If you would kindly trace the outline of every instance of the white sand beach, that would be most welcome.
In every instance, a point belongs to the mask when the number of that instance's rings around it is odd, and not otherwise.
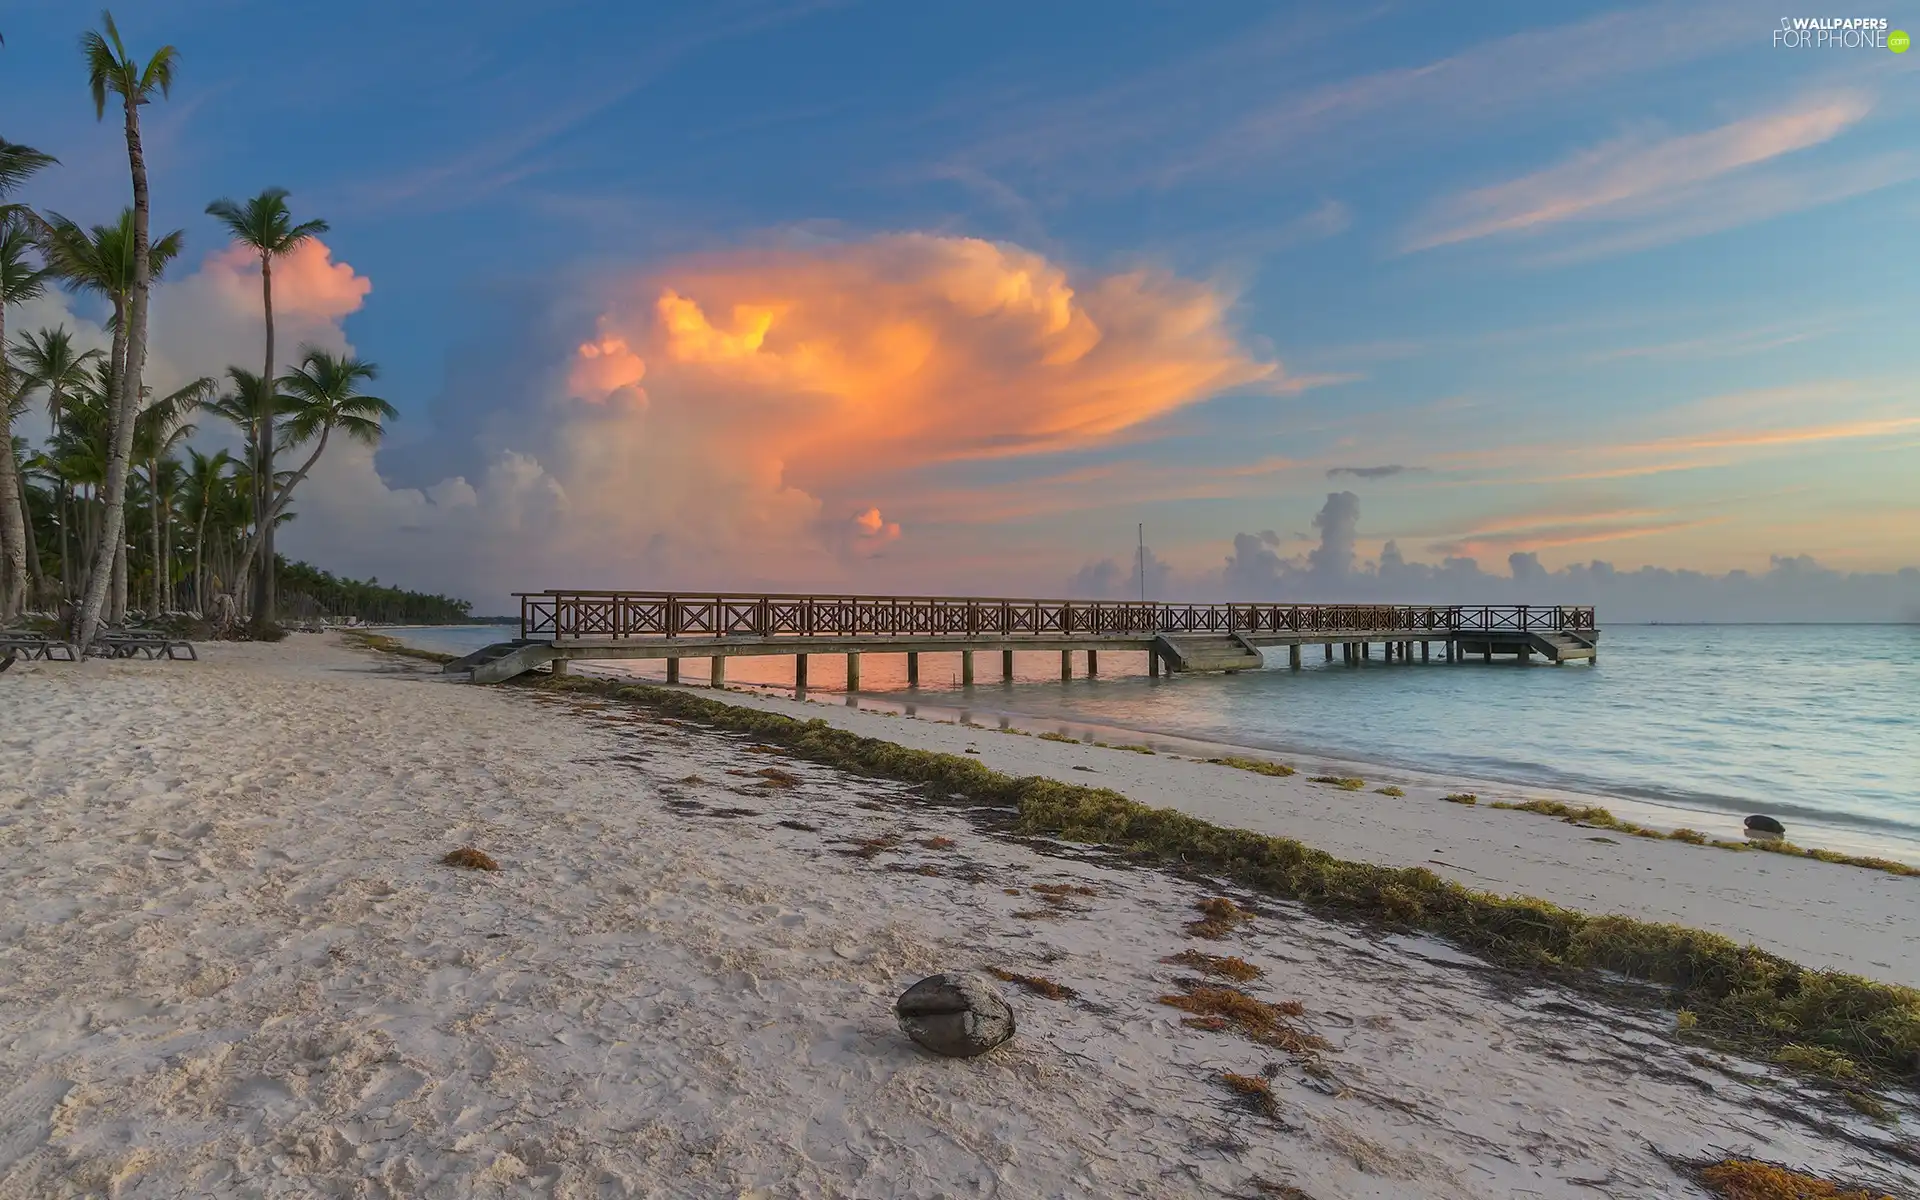
[[[274,645],[207,645],[200,663],[19,664],[0,692],[0,1196],[1309,1197],[1313,1199],[1699,1196],[1663,1158],[1746,1154],[1920,1188],[1911,1140],[1775,1072],[1676,1041],[1671,1014],[1619,1011],[1420,939],[1381,936],[1274,902],[1075,848],[1004,836],[987,815],[783,756],[619,704],[447,682],[432,669],[313,635]],[[1287,835],[1351,859],[1423,865],[1477,887],[1722,931],[1812,965],[1919,983],[1920,881],[1846,866],[1616,837],[1542,817],[1441,803],[1426,789],[1398,800],[1211,765],[811,705],[802,713],[908,745],[967,753],[1000,770],[1110,786],[1137,800]],[[1077,993],[1057,1001],[1005,984],[1020,1025],[1014,1042],[974,1061],[939,1060],[906,1041],[889,1009],[899,990],[932,971],[989,967],[1045,977]],[[1195,948],[1262,967],[1249,993],[1305,1006],[1298,1023],[1330,1045],[1304,1058],[1182,1022],[1165,997],[1191,972],[1164,959]],[[1189,935],[1195,902],[1225,893],[1258,913],[1224,942]],[[1257,1112],[1219,1080],[1271,1069],[1275,1110]],[[438,859],[469,843],[501,860],[498,873],[459,871]],[[728,700],[796,712],[794,701],[733,694]],[[799,779],[789,788],[756,774],[771,764]]]

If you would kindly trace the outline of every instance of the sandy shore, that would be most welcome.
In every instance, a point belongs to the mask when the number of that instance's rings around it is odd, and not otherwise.
[[[1109,787],[1145,804],[1179,810],[1208,821],[1297,839],[1349,860],[1425,868],[1480,890],[1537,897],[1584,911],[1621,914],[1719,932],[1809,965],[1920,987],[1920,878],[1785,856],[1642,839],[1531,814],[1444,803],[1448,793],[1477,792],[1484,801],[1555,793],[1463,778],[1378,774],[1358,793],[1310,781],[1313,775],[1365,769],[1346,762],[1268,755],[1301,768],[1293,777],[1272,777],[1169,755],[1148,755],[836,705],[804,703],[758,691],[728,692],[728,702],[828,721],[838,727],[920,749],[972,754],[1002,773]],[[1398,782],[1404,797],[1378,795],[1373,787]],[[1725,828],[1712,836],[1737,837]]]
[[[746,742],[623,708],[510,689],[477,689],[316,636],[274,646],[209,646],[203,663],[20,664],[0,689],[0,1195],[174,1195],[891,1197],[1256,1196],[1263,1181],[1332,1197],[1695,1196],[1661,1157],[1750,1153],[1842,1174],[1892,1170],[1911,1187],[1920,1173],[1893,1157],[1899,1136],[1769,1073],[1673,1042],[1670,1016],[1614,1011],[1415,939],[1377,937],[1270,902],[1227,942],[1196,941],[1183,927],[1217,887],[995,832],[994,814],[929,804],[901,787],[751,751]],[[1103,785],[1215,819],[1229,811],[1347,857],[1429,865],[1478,886],[1719,929],[1807,962],[1912,982],[1916,881],[1846,867],[1593,835],[1549,819],[1333,790],[1200,764],[811,705],[804,713],[914,746],[977,752],[990,767]],[[902,987],[932,970],[989,966],[1046,977],[1079,994],[1056,1002],[1007,985],[1022,1030],[1012,1046],[968,1063],[926,1057],[897,1033],[888,1005]],[[1305,1004],[1300,1023],[1330,1046],[1306,1058],[1181,1024],[1182,1012],[1156,1002],[1189,972],[1162,960],[1190,949],[1241,956],[1266,971],[1250,992]],[[1219,1081],[1273,1069],[1274,1113],[1253,1112]],[[498,874],[457,871],[436,860],[470,842],[502,860]],[[755,774],[772,763],[799,780],[782,788]],[[737,701],[793,711],[793,701],[739,695]]]

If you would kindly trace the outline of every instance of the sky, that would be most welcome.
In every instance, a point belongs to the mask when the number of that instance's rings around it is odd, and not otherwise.
[[[401,412],[380,450],[333,449],[299,494],[282,550],[338,572],[465,596],[497,612],[513,590],[594,587],[1118,596],[1277,599],[1592,601],[1643,619],[1920,619],[1920,233],[1920,56],[1874,47],[1776,45],[1781,14],[1746,3],[1585,4],[883,3],[753,0],[692,4],[146,1],[114,14],[136,54],[170,42],[181,55],[173,94],[143,110],[157,229],[184,229],[188,249],[154,294],[154,385],[259,360],[258,269],[228,247],[204,205],[279,185],[329,232],[275,272],[284,358],[306,343],[351,350],[381,367],[378,391]],[[17,198],[89,222],[110,220],[129,192],[120,128],[95,119],[77,46],[92,5],[13,0],[0,23],[0,133],[61,158]],[[11,331],[60,323],[98,337],[98,306],[57,294],[7,314]],[[1855,13],[1920,31],[1920,3]]]

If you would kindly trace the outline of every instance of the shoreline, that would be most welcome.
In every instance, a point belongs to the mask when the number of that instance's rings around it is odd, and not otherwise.
[[[1014,777],[1039,776],[1065,783],[1107,787],[1151,807],[1173,809],[1223,828],[1291,838],[1344,860],[1398,867],[1420,867],[1478,891],[1536,899],[1580,911],[1701,929],[1769,949],[1806,967],[1847,972],[1906,986],[1920,986],[1920,878],[1754,850],[1740,853],[1678,841],[1608,836],[1609,831],[1528,813],[1438,802],[1470,780],[1411,783],[1401,798],[1371,792],[1381,775],[1356,792],[1314,782],[1313,766],[1281,779],[1189,757],[1138,754],[1121,748],[998,733],[991,729],[742,689],[721,691],[682,685],[667,690],[806,719],[917,750],[974,755],[984,765]],[[620,675],[581,673],[577,678],[620,684]]]
[[[1540,972],[1497,968],[1428,937],[1394,933],[1099,846],[1021,831],[1003,808],[854,770],[576,686],[475,688],[330,636],[204,647],[203,661],[28,664],[9,674],[0,744],[26,751],[0,811],[0,843],[36,848],[0,858],[15,913],[0,923],[0,1085],[14,1100],[0,1116],[0,1190],[37,1194],[65,1181],[132,1194],[314,1191],[358,1179],[394,1194],[810,1195],[1205,1196],[1302,1188],[1317,1200],[1473,1200],[1490,1195],[1588,1196],[1603,1177],[1623,1196],[1703,1196],[1680,1164],[1741,1155],[1857,1177],[1864,1154],[1892,1193],[1920,1183],[1920,1157],[1863,1105],[1913,1118],[1914,1096],[1837,1091],[1775,1066],[1712,1052],[1645,996],[1628,1007]],[[1274,787],[1302,806],[1331,789],[1205,764],[730,693],[712,700],[741,709],[859,721],[892,746],[973,738],[990,771],[1031,762],[1094,786],[1170,779],[1187,792]],[[978,1060],[935,1060],[905,1042],[887,1009],[906,983],[938,969],[999,970],[1020,1025],[1015,1042]],[[1252,969],[1240,987],[1299,1027],[1291,1050],[1191,1015],[1210,954]],[[1396,802],[1383,810],[1459,832],[1496,818],[1525,845],[1558,844],[1569,827],[1449,805]],[[1692,848],[1622,839],[1618,855],[1697,874]],[[1818,931],[1856,903],[1837,889],[1825,910],[1781,906],[1776,921]],[[441,859],[468,844],[498,859],[499,872],[459,871]],[[1196,906],[1232,896],[1230,928],[1195,930]],[[1875,873],[1783,860],[1768,868],[1820,867],[1827,882]],[[1270,1103],[1251,1103],[1235,1081],[1267,1080]]]
[[[1072,697],[1060,701],[1063,711],[1043,712],[1004,706],[1013,698],[992,682],[967,690],[935,669],[935,679],[911,690],[893,683],[849,694],[832,681],[818,684],[803,697],[810,703],[836,705],[847,702],[940,719],[1001,721],[1030,732],[1079,730],[1098,740],[1144,742],[1203,757],[1236,756],[1297,760],[1401,784],[1441,785],[1512,803],[1542,799],[1578,808],[1601,806],[1625,820],[1666,830],[1695,828],[1713,839],[1744,840],[1743,817],[1763,813],[1788,825],[1788,840],[1804,847],[1855,856],[1884,857],[1920,868],[1920,824],[1902,823],[1898,817],[1796,804],[1790,790],[1769,785],[1763,798],[1750,785],[1743,795],[1667,786],[1667,778],[1632,778],[1624,782],[1554,770],[1550,760],[1526,761],[1524,770],[1502,769],[1492,760],[1432,764],[1413,751],[1396,755],[1384,747],[1331,749],[1313,743],[1306,737],[1217,737],[1159,727],[1150,720],[1113,720],[1079,715]],[[663,671],[636,663],[585,662],[575,668],[585,674],[663,685]],[[750,678],[727,681],[726,691],[794,698],[791,680]],[[1050,676],[1025,674],[1013,687],[1034,690],[1041,708],[1053,707]],[[1135,684],[1146,677],[1124,664],[1101,679]],[[423,627],[429,645],[435,641],[431,626]],[[404,638],[408,628],[396,627],[392,632]]]
[[[1797,809],[1736,808],[1731,800],[1724,806],[1658,800],[1592,785],[1582,787],[1496,778],[1465,771],[1431,769],[1372,757],[1198,738],[1154,728],[1113,724],[1068,716],[1042,716],[962,701],[954,692],[930,688],[910,698],[899,692],[813,690],[797,700],[790,684],[728,683],[721,695],[755,696],[835,710],[857,706],[868,711],[890,712],[909,719],[965,723],[983,714],[1001,726],[1032,734],[1059,732],[1080,740],[1140,743],[1193,758],[1254,757],[1294,764],[1302,774],[1357,775],[1372,782],[1477,794],[1484,801],[1514,803],[1542,799],[1577,807],[1602,806],[1621,819],[1665,830],[1694,829],[1719,839],[1744,839],[1743,817],[1754,812],[1787,813],[1788,840],[1799,846],[1858,856],[1882,856],[1920,869],[1920,838],[1806,814]],[[580,675],[706,693],[712,689],[691,684],[668,685],[659,677],[611,669],[596,662],[575,668]]]

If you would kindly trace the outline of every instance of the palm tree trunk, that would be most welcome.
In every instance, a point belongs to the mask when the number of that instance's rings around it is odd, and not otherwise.
[[[27,574],[25,515],[17,506],[16,498],[19,494],[18,469],[13,450],[10,418],[4,400],[0,400],[0,498],[0,625],[10,621],[18,614]],[[6,381],[10,370],[4,354],[0,354],[0,397],[12,395]],[[0,301],[0,348],[5,346],[4,303]]]
[[[263,309],[265,333],[265,356],[262,380],[267,392],[267,403],[257,441],[258,459],[255,474],[255,513],[266,512],[272,499],[274,468],[275,414],[271,400],[276,396],[274,368],[275,333],[272,298],[271,253],[261,252]],[[270,515],[257,523],[259,568],[254,583],[254,604],[253,623],[257,629],[272,624],[275,615],[273,523]]]
[[[111,582],[114,548],[124,551],[125,495],[139,393],[138,378],[144,368],[150,283],[149,190],[139,130],[138,106],[130,95],[125,101],[125,128],[135,213],[133,257],[134,281],[127,319],[127,369],[120,378],[112,415],[110,445],[106,476],[103,547],[76,621],[75,638],[84,651],[96,634]]]
[[[71,522],[72,510],[70,487],[64,477],[60,476],[57,483],[59,512],[61,581],[61,597],[63,601],[71,601],[75,590],[74,563],[72,552]]]
[[[208,612],[205,600],[204,539],[207,499],[204,495],[195,526],[193,553],[193,596],[195,608],[204,620]]]
[[[24,531],[29,587],[25,604],[30,608],[44,601],[44,574],[35,532],[24,472],[16,469],[16,477],[20,507]]]
[[[162,539],[160,498],[158,484],[159,467],[157,459],[148,459],[149,509],[152,527],[150,540],[152,555],[153,573],[149,619],[154,619],[165,610],[161,543]]]
[[[125,625],[127,620],[129,577],[128,547],[124,539],[125,530],[123,525],[123,537],[117,546],[111,570],[112,593],[108,608],[107,624],[117,627]]]
[[[161,510],[164,517],[161,541],[162,606],[161,614],[177,608],[177,596],[171,573],[173,498],[169,493]]]

